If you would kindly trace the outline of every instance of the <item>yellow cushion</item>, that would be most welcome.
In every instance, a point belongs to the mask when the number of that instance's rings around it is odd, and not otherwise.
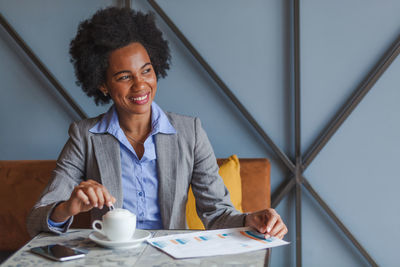
[[[240,172],[240,167],[239,160],[236,155],[232,155],[221,165],[219,169],[219,173],[223,180],[225,185],[230,193],[230,197],[233,204],[236,209],[242,212],[242,192]],[[186,218],[189,229],[205,229],[203,224],[197,214],[195,200],[192,190],[190,185],[188,194],[188,198],[186,208]]]

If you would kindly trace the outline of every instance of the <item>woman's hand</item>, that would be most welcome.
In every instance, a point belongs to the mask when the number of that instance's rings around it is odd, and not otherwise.
[[[269,208],[261,211],[251,213],[246,216],[245,221],[245,226],[249,226],[264,234],[267,239],[271,236],[275,236],[281,240],[288,231],[287,227],[283,222],[279,214],[273,209]]]
[[[66,221],[70,217],[75,215],[79,213],[88,211],[95,207],[102,209],[104,205],[111,206],[116,200],[108,191],[103,185],[93,180],[88,180],[82,182],[77,186],[73,190],[70,197],[67,201],[63,202],[56,207],[53,211],[51,215],[50,219],[56,222],[61,222]]]

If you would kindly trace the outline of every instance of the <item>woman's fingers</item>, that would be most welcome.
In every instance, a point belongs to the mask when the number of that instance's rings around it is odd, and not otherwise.
[[[275,212],[270,211],[270,216],[268,216],[268,219],[266,224],[267,226],[267,233],[271,235],[273,235],[272,231],[274,230],[275,225],[278,221],[279,218],[280,220],[280,216],[274,211]]]
[[[97,202],[97,206],[100,208],[98,209],[102,209],[104,204],[105,199],[104,194],[104,193],[101,187],[97,187],[96,186],[95,191],[97,195],[98,200]]]
[[[77,198],[86,205],[90,205],[90,202],[88,196],[80,189],[78,189],[76,193]]]
[[[98,207],[98,198],[97,193],[94,187],[93,186],[89,186],[84,188],[85,194],[88,196],[91,206],[96,207]]]
[[[261,211],[255,212],[247,215],[245,225],[253,227],[261,233],[265,234],[265,237],[268,238],[271,236],[276,236],[282,238],[287,232],[287,227],[283,222],[279,214],[273,209],[267,209]]]
[[[284,236],[288,231],[286,227],[283,228],[274,236],[280,239],[282,239]]]
[[[254,212],[247,215],[246,216],[245,222],[245,226],[249,226],[253,228],[254,228],[261,233],[265,233],[266,231],[266,225],[265,221],[267,220],[266,217],[265,211],[263,210],[264,211]]]
[[[111,195],[105,187],[103,186],[104,191],[103,189],[104,205],[105,205],[109,207],[116,201],[114,197],[111,196]]]
[[[114,202],[115,204],[115,198],[111,196],[111,195],[106,188],[101,184],[97,183],[97,182],[92,180],[88,180],[88,181],[95,192],[96,193],[97,201],[98,202],[94,204],[94,207],[100,207],[98,208],[102,209],[104,205],[109,206],[111,206]]]
[[[280,218],[279,218],[275,224],[274,226],[269,233],[272,236],[276,236],[279,232],[285,228],[286,228],[286,227]]]
[[[90,210],[91,208],[96,207],[102,209],[104,205],[111,206],[115,201],[115,197],[111,196],[107,189],[104,186],[93,180],[82,181],[78,186],[75,187],[70,199],[72,207],[69,209],[75,213],[78,209],[77,213]]]
[[[109,194],[106,188],[102,185],[97,182],[92,180],[87,180],[89,181],[83,182],[81,184],[84,188],[86,190],[85,192],[88,196],[91,204],[93,207],[97,207],[101,209],[103,208],[104,202],[108,200],[106,196],[105,197],[106,193],[109,197]]]

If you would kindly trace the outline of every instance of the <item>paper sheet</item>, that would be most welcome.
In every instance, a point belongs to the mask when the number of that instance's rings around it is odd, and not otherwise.
[[[148,239],[147,242],[175,258],[186,258],[212,256],[233,254],[247,252],[289,244],[290,243],[274,237],[265,239],[263,234],[261,234],[251,228],[243,227],[241,228],[235,228],[219,230],[201,231],[182,234],[169,235],[165,236]]]

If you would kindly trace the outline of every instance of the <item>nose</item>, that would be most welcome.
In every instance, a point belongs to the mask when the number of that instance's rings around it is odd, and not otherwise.
[[[133,80],[133,82],[131,88],[133,90],[137,91],[141,90],[145,88],[146,84],[143,78],[135,76]]]

